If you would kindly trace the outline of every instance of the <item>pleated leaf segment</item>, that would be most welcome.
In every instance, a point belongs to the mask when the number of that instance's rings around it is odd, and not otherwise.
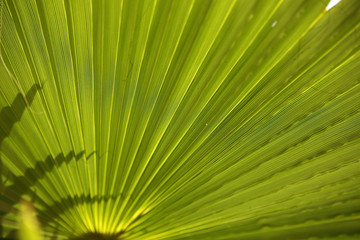
[[[45,239],[247,239],[360,239],[360,0],[343,0],[334,7],[328,7],[329,0],[46,0],[1,0],[0,129],[0,236],[9,239],[17,238],[19,211],[25,202],[28,209],[34,208]],[[20,226],[33,226],[20,221]]]

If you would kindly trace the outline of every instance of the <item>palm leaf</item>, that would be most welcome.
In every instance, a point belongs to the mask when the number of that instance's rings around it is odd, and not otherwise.
[[[92,0],[2,0],[1,11],[0,121],[1,193],[0,199],[1,229],[0,236],[14,238],[20,200],[30,201],[34,206],[46,238],[59,239],[79,238],[146,239],[356,239],[360,237],[360,127],[360,0],[344,0],[331,9],[327,8],[329,1],[309,0],[260,0],[254,1],[236,0]]]

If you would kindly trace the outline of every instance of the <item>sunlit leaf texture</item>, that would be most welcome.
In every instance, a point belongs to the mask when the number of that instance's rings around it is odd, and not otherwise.
[[[328,8],[329,0],[1,0],[0,129],[1,178],[0,191],[0,236],[10,239],[17,238],[20,203],[24,201],[34,206],[45,239],[217,239],[222,240],[281,239],[360,239],[360,0],[343,0],[334,7]]]

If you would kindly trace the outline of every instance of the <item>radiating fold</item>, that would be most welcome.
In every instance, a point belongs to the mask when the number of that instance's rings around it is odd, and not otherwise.
[[[329,10],[325,9],[329,1],[291,0],[154,0],[52,0],[1,0],[1,56],[6,66],[0,65],[0,237],[13,237],[16,230],[17,210],[22,199],[32,202],[35,207],[46,238],[56,236],[60,239],[98,237],[103,234],[125,239],[216,239],[357,238],[359,221],[360,151],[360,100],[360,1],[344,0]]]

